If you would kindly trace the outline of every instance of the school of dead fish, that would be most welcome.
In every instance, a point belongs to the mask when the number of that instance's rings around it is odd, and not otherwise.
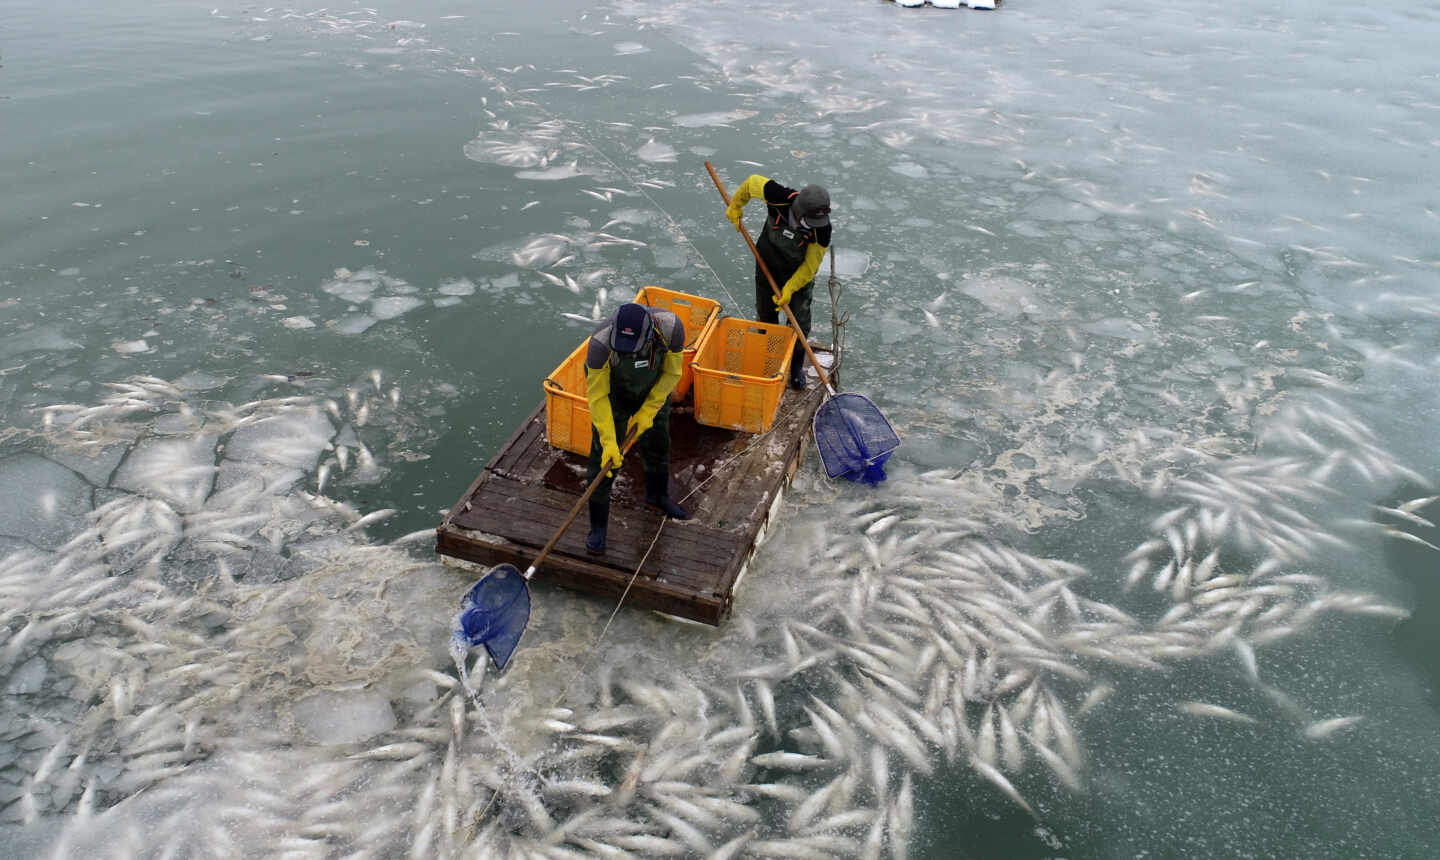
[[[988,523],[924,513],[958,476],[943,471],[916,475],[911,489],[836,505],[834,524],[813,534],[804,604],[772,625],[732,619],[750,655],[739,668],[695,678],[646,659],[600,667],[567,702],[495,701],[508,678],[461,681],[456,670],[440,671],[427,644],[409,641],[332,666],[336,648],[306,649],[320,629],[359,654],[375,631],[347,615],[429,564],[396,545],[372,545],[357,532],[391,511],[364,513],[304,486],[358,465],[315,422],[395,405],[378,373],[344,399],[295,394],[238,404],[196,400],[166,380],[140,376],[114,384],[99,405],[52,405],[37,421],[46,443],[71,451],[124,446],[134,457],[159,413],[191,419],[195,435],[171,441],[215,450],[215,467],[151,456],[137,479],[90,512],[81,531],[54,552],[24,550],[0,561],[0,671],[9,674],[36,655],[77,682],[70,695],[84,705],[71,723],[43,727],[44,744],[27,743],[20,818],[68,817],[56,856],[99,851],[104,855],[497,856],[906,857],[915,817],[914,780],[941,767],[965,767],[1002,802],[1042,818],[1045,800],[1086,790],[1087,760],[1080,723],[1117,691],[1114,673],[1204,659],[1228,660],[1312,742],[1360,729],[1364,714],[1311,714],[1266,682],[1262,649],[1334,611],[1400,619],[1408,613],[1369,594],[1338,591],[1307,565],[1341,541],[1333,524],[1302,512],[1336,474],[1417,478],[1382,453],[1368,429],[1338,404],[1279,412],[1266,431],[1293,444],[1296,453],[1223,459],[1150,490],[1178,505],[1144,526],[1148,536],[1108,570],[1027,554],[997,539]],[[311,689],[361,689],[396,671],[432,692],[401,724],[361,743],[308,745],[282,722],[238,725],[238,708],[278,707]],[[1380,533],[1429,527],[1424,496],[1343,526]],[[304,575],[277,582],[236,577],[258,550],[306,557]],[[1238,702],[1177,701],[1179,713],[1238,725],[1259,724]],[[253,423],[272,430],[244,468],[226,468],[224,442]],[[1120,604],[1143,588],[1165,600],[1165,611],[1129,611]],[[303,481],[272,464],[310,461]]]

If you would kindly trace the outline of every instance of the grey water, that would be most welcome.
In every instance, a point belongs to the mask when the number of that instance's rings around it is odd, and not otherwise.
[[[704,839],[666,821],[655,752],[585,767],[570,728],[616,704],[706,712],[712,731],[767,716],[753,668],[799,657],[777,630],[846,629],[833,611],[874,577],[892,592],[854,639],[889,648],[928,636],[883,607],[906,606],[910,584],[980,541],[1082,568],[1073,593],[1139,620],[1124,636],[1089,621],[1053,627],[1067,673],[1036,669],[1083,750],[1075,790],[1031,754],[1006,773],[1034,816],[938,744],[911,760],[906,744],[857,729],[856,774],[887,749],[890,782],[831,796],[827,812],[879,810],[840,842],[783,844],[792,803],[733,790],[759,819],[733,811],[702,834],[718,846],[748,833],[753,856],[864,853],[869,820],[885,819],[888,857],[1422,857],[1440,843],[1440,664],[1436,505],[1440,285],[1440,79],[1432,60],[1440,6],[1370,7],[1325,0],[1226,7],[1186,0],[1096,6],[1015,0],[992,12],[849,3],[654,2],[482,4],[421,0],[372,7],[10,1],[0,27],[0,674],[0,855],[68,856],[441,854],[599,850],[561,837],[556,824],[600,817],[570,792],[604,792],[617,820],[658,822],[695,855]],[[540,382],[585,335],[591,319],[652,283],[717,299],[727,314],[750,314],[752,265],[704,170],[709,159],[732,187],[751,173],[830,188],[836,272],[845,327],[844,389],[870,395],[905,439],[879,489],[832,484],[813,459],[799,475],[723,629],[693,629],[601,602],[538,587],[536,617],[509,673],[479,681],[486,714],[454,691],[447,625],[476,573],[440,566],[424,537],[541,397]],[[1159,573],[1189,526],[1187,546],[1251,588],[1204,647],[1183,646],[1162,620],[1182,593]],[[776,732],[753,751],[815,749],[804,710],[817,699],[856,719],[844,685],[870,677],[818,641],[829,668],[773,679]],[[652,736],[630,725],[614,741],[677,749],[700,740],[667,724]],[[831,775],[787,777],[746,770],[814,793]],[[1255,721],[1196,716],[1192,702],[1225,706]],[[914,787],[913,824],[895,809],[900,780]],[[1127,588],[1136,558],[1154,564]]]

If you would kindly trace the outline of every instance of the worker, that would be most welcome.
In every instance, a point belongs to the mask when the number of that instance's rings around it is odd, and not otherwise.
[[[589,501],[590,531],[585,542],[587,551],[598,555],[605,550],[613,478],[623,462],[616,428],[625,427],[625,438],[633,431],[638,435],[634,444],[643,461],[645,485],[645,503],[673,519],[686,520],[690,515],[669,496],[670,395],[681,377],[685,344],[684,324],[673,312],[626,302],[589,338],[586,359],[586,388],[592,426],[588,479],[592,483],[603,469],[606,474]]]
[[[809,184],[797,191],[758,174],[748,177],[732,197],[726,212],[728,220],[740,231],[744,205],[752,198],[761,198],[767,206],[767,220],[756,245],[759,256],[780,289],[780,296],[776,297],[758,259],[755,272],[757,317],[761,322],[776,323],[781,321],[781,311],[788,307],[804,336],[808,338],[810,330],[813,283],[831,239],[829,192],[820,185]],[[806,386],[804,345],[797,341],[793,351],[789,371],[789,382],[792,389],[803,390]]]

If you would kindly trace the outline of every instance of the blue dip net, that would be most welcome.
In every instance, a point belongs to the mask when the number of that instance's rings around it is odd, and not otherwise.
[[[883,465],[899,444],[899,438],[888,421],[870,399],[858,394],[846,393],[837,395],[821,405],[814,418],[813,427],[815,441],[828,475],[874,485],[886,479]]]
[[[460,612],[456,619],[453,636],[467,647],[484,645],[497,670],[503,670],[517,647],[529,619],[531,599],[527,583],[523,575],[512,565],[502,564],[495,567],[477,582],[462,600]]]

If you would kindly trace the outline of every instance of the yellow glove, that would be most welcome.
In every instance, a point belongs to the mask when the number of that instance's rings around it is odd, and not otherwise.
[[[655,414],[644,410],[631,417],[627,425],[627,439],[632,432],[637,440],[645,434],[653,425]]]
[[[782,289],[781,294],[777,296],[772,295],[772,300],[777,310],[778,311],[784,308],[790,301],[797,290],[787,287]]]
[[[727,218],[738,232],[742,230],[742,222],[743,206],[737,206],[733,201],[727,208],[725,213]]]
[[[619,470],[623,461],[621,453],[618,446],[614,440],[602,440],[601,468],[610,470],[611,474],[615,471]]]

